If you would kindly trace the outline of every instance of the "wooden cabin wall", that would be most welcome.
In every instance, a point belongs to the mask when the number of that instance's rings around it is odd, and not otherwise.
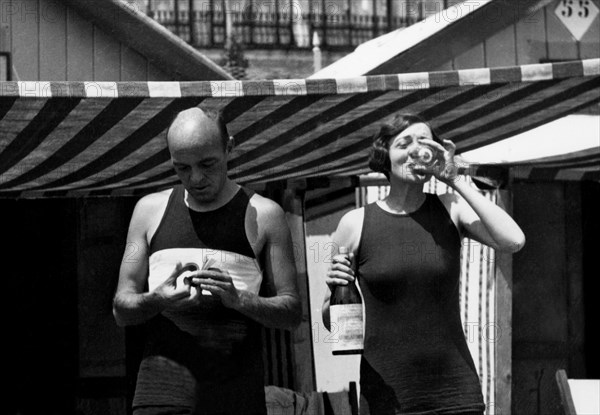
[[[417,68],[421,70],[450,70],[532,64],[549,61],[574,60],[600,57],[600,17],[596,17],[590,28],[578,43],[570,32],[558,18],[554,12],[560,0],[556,0],[545,7],[503,30],[438,68]],[[600,0],[592,0],[594,4],[600,8]],[[488,18],[493,19],[498,18],[490,11]]]
[[[58,0],[0,0],[0,52],[10,52],[13,69],[10,80],[25,81],[167,81],[172,79],[141,55],[84,18]]]
[[[582,187],[580,183],[536,183],[520,182],[513,185],[513,216],[523,229],[527,239],[524,249],[513,256],[512,397],[512,414],[543,414],[562,413],[555,377],[556,369],[566,369],[570,377],[585,378],[585,336],[586,315],[584,309],[583,266]]]

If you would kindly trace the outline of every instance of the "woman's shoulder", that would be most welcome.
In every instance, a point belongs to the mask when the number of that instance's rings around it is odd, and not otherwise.
[[[365,207],[361,207],[359,208],[353,209],[344,214],[340,220],[340,226],[343,226],[351,228],[358,228],[362,227],[362,222],[364,218],[365,211]]]
[[[365,209],[361,207],[350,211],[343,215],[339,222],[337,229],[334,235],[334,243],[348,247],[350,251],[356,253],[361,237],[364,214]]]

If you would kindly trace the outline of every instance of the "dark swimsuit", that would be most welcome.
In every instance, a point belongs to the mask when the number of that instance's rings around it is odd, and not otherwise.
[[[361,413],[375,415],[480,413],[485,409],[478,376],[463,333],[459,310],[460,236],[446,209],[437,196],[428,194],[426,200],[417,211],[406,215],[388,213],[375,203],[365,206],[363,227],[357,258],[359,281],[366,308],[366,329],[365,348],[360,367],[361,401]]]
[[[133,405],[138,414],[180,413],[191,414],[237,414],[260,415],[266,414],[260,325],[238,312],[223,306],[216,296],[204,296],[201,306],[196,309],[174,312],[163,312],[146,323],[148,336],[139,373]],[[255,261],[255,256],[245,232],[245,216],[251,193],[242,188],[225,206],[210,212],[197,212],[190,209],[184,204],[184,191],[182,187],[176,187],[171,194],[164,216],[151,242],[150,255],[163,255],[176,254],[183,248],[188,252],[209,253],[211,257],[217,258],[221,266],[227,267],[228,260],[232,267],[244,265],[243,261]]]

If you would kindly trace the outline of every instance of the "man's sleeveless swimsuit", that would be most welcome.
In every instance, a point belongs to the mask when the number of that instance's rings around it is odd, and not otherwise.
[[[364,298],[366,314],[366,328],[365,348],[360,367],[361,401],[361,413],[376,415],[401,414],[445,414],[481,412],[484,408],[479,380],[463,332],[459,309],[460,239],[459,234],[447,211],[437,196],[427,194],[425,202],[417,211],[409,214],[395,214],[385,211],[375,203],[366,206],[359,249],[357,255],[358,279]]]
[[[266,414],[265,403],[260,325],[240,313],[224,306],[216,296],[204,295],[200,307],[178,311],[165,311],[147,322],[147,340],[139,372],[133,406],[140,409],[165,406],[185,409],[184,413],[205,414]],[[236,287],[258,293],[262,278],[260,266],[249,243],[245,230],[245,215],[251,194],[243,188],[223,207],[207,212],[196,212],[185,206],[183,186],[178,186],[172,191],[162,220],[150,243],[149,276],[148,285],[151,290],[170,275],[179,260],[182,264],[193,263],[200,268],[217,268],[229,271]]]

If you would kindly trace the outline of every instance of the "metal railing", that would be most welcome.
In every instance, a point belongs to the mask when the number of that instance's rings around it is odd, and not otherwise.
[[[313,47],[311,43],[315,31],[319,34],[322,50],[349,50],[366,41],[399,28],[406,27],[424,18],[423,12],[409,17],[385,15],[354,14],[350,11],[335,14],[317,13],[266,12],[249,9],[242,11],[227,11],[232,20],[233,32],[238,40],[248,48],[275,49],[304,49]],[[226,15],[223,9],[211,8],[201,10],[159,10],[149,10],[148,15],[192,45],[198,48],[220,48],[224,45],[226,34]]]

